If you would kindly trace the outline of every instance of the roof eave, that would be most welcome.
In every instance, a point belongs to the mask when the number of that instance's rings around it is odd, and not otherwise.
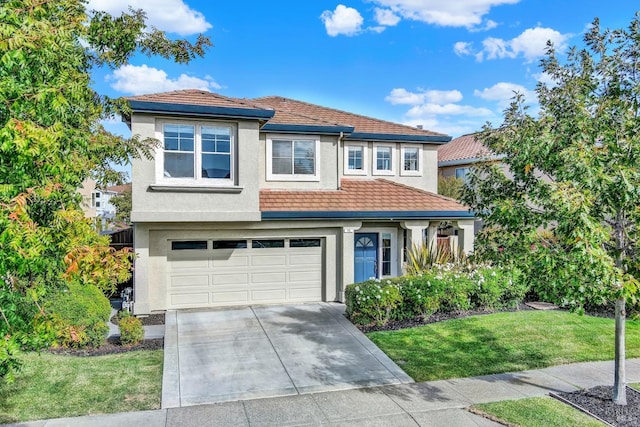
[[[208,106],[188,104],[180,104],[156,102],[147,101],[129,100],[129,102],[132,112],[137,113],[162,113],[178,115],[205,117],[233,118],[244,119],[269,120],[274,116],[275,112],[274,110],[251,108],[225,107],[221,106]]]
[[[346,139],[355,140],[380,141],[385,142],[395,141],[404,142],[409,142],[427,144],[444,144],[451,141],[452,137],[445,135],[422,135],[400,134],[373,133],[359,132],[354,132],[346,137]]]
[[[261,131],[267,132],[290,133],[302,133],[325,134],[332,134],[349,133],[353,132],[354,128],[349,126],[313,125],[280,124],[268,123],[261,127]]]
[[[450,220],[457,219],[471,219],[475,218],[475,213],[470,211],[262,211],[262,220],[324,219],[370,219],[391,220],[414,219],[446,219]]]
[[[488,161],[494,161],[503,159],[506,156],[502,155],[497,155],[499,156],[479,157],[469,158],[448,160],[448,161],[438,161],[438,167],[456,166],[465,164],[469,164]]]

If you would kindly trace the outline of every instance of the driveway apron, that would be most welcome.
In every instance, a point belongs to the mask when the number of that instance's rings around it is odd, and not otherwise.
[[[414,382],[410,378],[343,316],[344,306],[340,304],[318,303],[297,305],[244,307],[227,309],[168,311],[166,320],[162,407],[167,408],[228,401],[301,394],[372,386]]]

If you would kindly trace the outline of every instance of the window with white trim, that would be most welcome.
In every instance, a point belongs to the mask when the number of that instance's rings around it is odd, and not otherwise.
[[[468,175],[470,171],[470,167],[465,167],[461,168],[456,168],[455,171],[455,176],[457,179],[461,179],[462,181],[466,183],[468,179]]]
[[[373,170],[375,175],[393,175],[395,170],[394,165],[394,147],[391,145],[380,145],[376,144],[374,147],[374,153]]]
[[[344,149],[344,175],[367,175],[367,164],[368,160],[367,151],[367,143],[352,143],[348,144],[345,144]]]
[[[192,184],[215,184],[232,185],[234,178],[234,129],[231,125],[219,124],[210,124],[162,123],[160,128],[162,145],[161,155],[158,159],[161,175],[158,181]]]
[[[418,146],[402,146],[401,150],[402,166],[401,171],[401,175],[406,176],[422,176],[422,147]]]
[[[318,170],[319,162],[319,138],[307,137],[271,136],[267,138],[267,180],[318,181],[319,181],[319,174]]]

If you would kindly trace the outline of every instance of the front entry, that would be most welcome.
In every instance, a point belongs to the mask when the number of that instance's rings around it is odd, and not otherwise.
[[[371,278],[376,278],[378,270],[378,233],[355,233],[354,240],[354,280],[356,283],[365,281]]]

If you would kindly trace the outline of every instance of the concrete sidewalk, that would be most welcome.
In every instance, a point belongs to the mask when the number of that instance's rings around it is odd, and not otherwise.
[[[159,426],[296,426],[300,425],[399,426],[495,426],[500,425],[463,410],[471,404],[548,395],[549,392],[569,391],[601,385],[611,385],[613,378],[613,361],[570,364],[542,369],[469,378],[396,385],[241,401],[149,411],[38,421],[15,425],[44,427],[61,426],[79,427],[90,426]],[[626,365],[628,382],[640,382],[640,359],[628,359]]]

